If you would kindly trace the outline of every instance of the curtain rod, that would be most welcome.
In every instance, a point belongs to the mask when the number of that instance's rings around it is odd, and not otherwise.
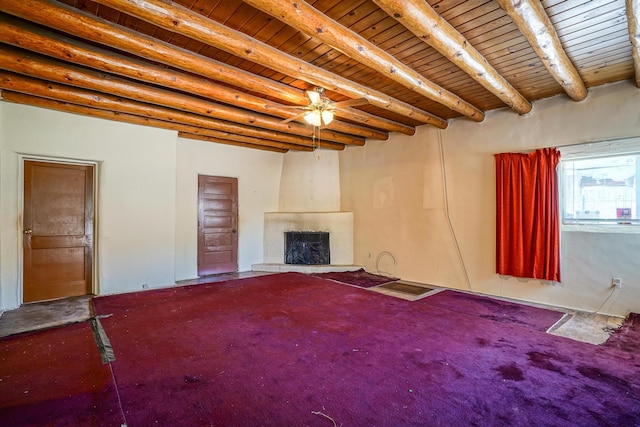
[[[584,142],[580,142],[569,144],[557,146],[556,148],[567,147],[579,146],[592,144],[607,143],[613,143],[626,140],[640,139],[640,135],[635,135],[637,136],[633,136],[617,138],[604,140],[600,140]]]
[[[625,137],[603,140],[599,140],[582,142],[578,142],[564,145],[548,146],[535,148],[527,150],[517,151],[513,153],[522,154],[528,154],[538,149],[555,148],[561,150],[564,148],[578,147],[591,145],[594,144],[598,144],[615,143],[625,141],[631,142],[635,139],[640,140],[640,135],[634,136]],[[637,150],[640,151],[640,145]]]

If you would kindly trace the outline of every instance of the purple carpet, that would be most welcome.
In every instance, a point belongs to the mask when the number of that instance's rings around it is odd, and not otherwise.
[[[98,314],[114,314],[102,321],[117,356],[113,366],[129,427],[156,425],[187,426],[332,426],[334,420],[337,426],[631,426],[640,425],[640,344],[637,339],[637,317],[627,327],[636,332],[617,334],[618,345],[594,346],[540,332],[541,323],[550,322],[557,313],[536,309],[535,313],[473,302],[477,312],[464,312],[470,303],[446,293],[430,304],[431,297],[411,302],[305,275],[288,273],[249,279],[97,298],[94,302]],[[494,310],[507,310],[512,321],[482,316]],[[635,342],[625,341],[628,334]]]
[[[363,268],[355,271],[339,272],[315,273],[310,274],[315,277],[331,280],[364,288],[367,288],[380,285],[398,280],[397,278],[390,277],[368,273]]]
[[[0,426],[120,426],[122,421],[109,366],[103,365],[95,343],[90,322],[85,322],[62,327],[8,337],[0,338]]]
[[[423,300],[422,303],[432,305],[499,322],[523,326],[544,332],[564,316],[563,312],[533,307],[483,296],[455,291],[447,290],[435,294]]]

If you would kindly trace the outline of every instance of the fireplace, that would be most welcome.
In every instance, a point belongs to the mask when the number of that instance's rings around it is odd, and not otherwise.
[[[306,273],[336,271],[355,271],[363,266],[353,264],[353,212],[267,212],[264,219],[264,262],[260,264],[252,264],[252,270],[257,271],[282,272],[299,272]],[[309,263],[291,264],[286,259],[286,236],[288,232],[309,233],[321,232],[330,237],[326,243],[328,250],[326,262],[322,264],[317,261],[304,261]]]
[[[285,264],[312,265],[330,265],[330,255],[329,232],[285,232]]]

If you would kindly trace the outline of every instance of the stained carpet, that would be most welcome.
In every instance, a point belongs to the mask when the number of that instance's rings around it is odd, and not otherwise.
[[[129,427],[155,425],[188,426],[332,426],[333,421],[339,426],[441,426],[464,425],[487,426],[640,426],[640,347],[635,316],[623,332],[614,334],[615,345],[594,346],[547,334],[539,329],[553,325],[558,312],[515,308],[508,304],[438,294],[415,303],[300,274],[288,273],[258,278],[97,298],[93,301],[99,314],[114,314],[102,321],[117,357],[113,364]]]
[[[468,293],[450,290],[446,290],[433,295],[421,301],[421,303],[432,305],[463,313],[470,316],[476,316],[488,320],[504,323],[518,325],[540,331],[545,331],[564,316],[563,312],[535,307],[531,306]]]
[[[90,322],[83,322],[62,327],[24,334],[0,339],[0,426],[120,426],[122,421],[109,366],[103,365],[95,343]]]

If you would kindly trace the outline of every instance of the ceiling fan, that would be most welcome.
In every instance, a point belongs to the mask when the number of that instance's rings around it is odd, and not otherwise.
[[[303,107],[297,106],[288,108],[304,110],[300,113],[281,122],[286,123],[303,117],[307,123],[317,127],[327,125],[333,121],[336,110],[342,108],[368,104],[368,100],[364,98],[353,99],[345,101],[335,102],[324,96],[324,88],[318,87],[313,90],[307,90],[306,93],[310,101],[308,105]]]

